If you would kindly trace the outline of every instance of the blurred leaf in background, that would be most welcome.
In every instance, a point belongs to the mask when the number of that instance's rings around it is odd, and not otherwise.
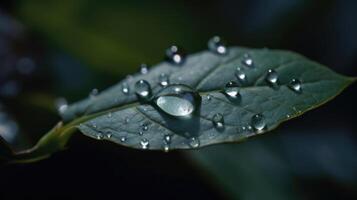
[[[178,2],[170,2],[158,0],[148,2],[126,1],[109,1],[101,2],[93,0],[77,0],[75,1],[63,1],[59,3],[55,1],[22,1],[19,8],[22,18],[29,26],[43,34],[56,46],[65,49],[74,56],[81,59],[89,66],[99,71],[103,71],[107,73],[123,74],[132,73],[134,68],[142,62],[153,63],[160,61],[163,56],[163,50],[173,43],[181,45],[190,50],[196,50],[206,43],[206,34],[197,27],[182,3]]]

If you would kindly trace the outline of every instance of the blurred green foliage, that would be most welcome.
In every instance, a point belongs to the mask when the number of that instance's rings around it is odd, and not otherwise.
[[[106,1],[102,3],[92,0],[60,1],[23,1],[19,6],[19,13],[25,23],[33,29],[46,36],[54,45],[63,49],[85,62],[89,66],[96,69],[96,70],[119,74],[133,72],[133,67],[139,66],[140,62],[151,63],[155,63],[159,61],[163,58],[163,50],[173,43],[180,45],[191,51],[197,50],[201,47],[205,45],[208,37],[200,27],[196,26],[190,15],[183,5],[178,2],[154,1],[140,3],[128,0],[122,1]]]

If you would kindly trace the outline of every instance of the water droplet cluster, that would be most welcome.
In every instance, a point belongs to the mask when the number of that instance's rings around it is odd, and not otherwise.
[[[146,80],[142,79],[135,82],[135,85],[130,86],[129,84],[133,78],[129,78],[121,84],[121,92],[125,95],[131,95],[131,87],[139,99],[145,103],[150,103],[157,109],[171,117],[179,119],[189,119],[197,111],[200,106],[202,99],[199,93],[195,89],[183,84],[170,84],[170,74],[166,73],[162,73],[157,75],[155,87]],[[234,72],[234,76],[235,80],[228,81],[225,85],[221,92],[231,101],[244,98],[241,94],[242,89],[248,84],[250,73],[259,69],[259,62],[254,59],[254,55],[248,53],[244,53],[240,61],[239,65]],[[263,133],[268,127],[267,120],[263,114],[254,114],[251,118],[250,122],[242,126],[237,129],[239,133],[243,132],[250,133]],[[167,61],[173,66],[182,67],[186,58],[184,51],[180,47],[173,45],[165,51]],[[214,36],[208,42],[208,49],[218,56],[224,56],[229,53],[225,42],[220,36]],[[279,88],[280,81],[279,73],[273,68],[266,71],[265,76],[261,78],[269,86],[275,89]],[[221,113],[214,113],[211,117],[212,124],[216,131],[221,132],[230,126],[225,121],[225,115]],[[150,149],[149,139],[142,137],[147,137],[144,133],[150,129],[148,123],[142,124],[138,133],[141,138],[138,143],[142,149]],[[286,85],[288,88],[297,93],[302,93],[302,83],[300,79],[292,78]],[[199,136],[187,136],[185,144],[192,148],[197,148],[201,146]],[[162,150],[168,152],[171,148],[173,135],[164,135],[162,141]],[[147,64],[141,64],[139,69],[140,75],[145,75],[151,73]],[[112,133],[108,132],[104,134],[101,133],[97,135],[97,139],[112,138]],[[215,97],[209,94],[204,96],[206,104],[213,102]],[[63,103],[57,108],[60,113],[67,108],[67,103]],[[92,98],[96,97],[99,93],[97,89],[93,89],[89,96]],[[124,136],[119,138],[122,143],[127,142],[127,137]],[[125,118],[124,124],[128,124],[131,118]],[[112,119],[112,113],[108,113],[107,117]],[[178,77],[179,82],[183,81],[183,77]],[[291,116],[287,115],[288,119]]]

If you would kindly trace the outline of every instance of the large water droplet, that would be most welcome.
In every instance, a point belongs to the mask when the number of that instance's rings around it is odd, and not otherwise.
[[[239,81],[239,82],[243,84],[246,83],[247,78],[245,73],[241,70],[242,69],[238,67],[235,73],[235,75]]]
[[[301,93],[302,89],[301,85],[301,81],[298,79],[292,79],[289,83],[289,88],[294,91],[298,93]]]
[[[243,64],[248,67],[253,67],[254,65],[253,59],[251,58],[249,54],[244,54],[244,58],[242,62],[242,64]]]
[[[278,83],[278,73],[273,69],[269,69],[268,71],[265,79],[268,83],[269,84],[272,86],[276,86]]]
[[[170,85],[160,91],[155,99],[155,103],[161,110],[170,115],[178,117],[183,117],[190,116],[195,110],[201,102],[201,98],[198,93],[188,86],[184,85]]]
[[[211,38],[208,42],[208,48],[212,51],[218,54],[225,54],[227,53],[227,49],[225,41],[220,37],[219,36],[215,36]]]
[[[144,63],[140,65],[140,73],[143,74],[147,74],[149,72],[148,65]]]
[[[235,99],[239,97],[239,86],[236,82],[232,81],[231,81],[227,83],[224,90],[224,93],[230,97],[231,98]]]
[[[253,116],[251,120],[251,125],[255,130],[259,132],[264,130],[263,129],[267,126],[266,125],[265,117],[261,114],[257,114]]]
[[[212,119],[212,121],[214,125],[217,129],[223,129],[224,127],[224,118],[222,114],[220,113],[218,113],[214,115]]]
[[[181,64],[183,63],[185,58],[185,54],[178,46],[174,45],[170,47],[166,50],[166,58],[171,62],[175,64]]]
[[[149,141],[145,138],[143,138],[140,142],[141,148],[144,149],[148,149],[149,145]]]
[[[200,140],[198,138],[194,137],[192,138],[190,138],[188,143],[191,148],[198,148],[200,145]]]
[[[167,74],[163,73],[159,75],[159,82],[162,87],[167,87],[169,84],[169,76]]]
[[[137,95],[141,98],[145,99],[149,99],[151,96],[151,87],[149,83],[145,80],[140,80],[136,82],[135,87],[135,91]]]
[[[127,93],[128,95],[130,91],[129,86],[125,81],[121,86],[122,88],[122,92],[127,95]]]

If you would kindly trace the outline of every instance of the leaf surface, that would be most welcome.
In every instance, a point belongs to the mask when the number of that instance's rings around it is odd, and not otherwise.
[[[150,69],[149,73],[134,75],[95,96],[71,105],[62,115],[65,122],[85,117],[77,127],[86,135],[94,138],[107,140],[130,147],[156,150],[169,149],[190,149],[220,143],[235,142],[270,131],[275,128],[281,123],[323,104],[337,95],[355,80],[337,74],[329,69],[298,54],[287,51],[233,47],[228,49],[228,53],[224,55],[206,51],[189,56],[182,65],[175,65],[169,62],[163,62]],[[135,93],[135,83],[140,80],[145,80],[150,83],[154,97],[163,89],[160,83],[160,74],[168,75],[170,84],[182,84],[190,87],[197,91],[201,98],[201,102],[195,105],[195,111],[190,117],[185,119],[172,116],[162,111],[151,101],[141,101]],[[222,91],[229,80],[239,82],[239,101],[233,100]],[[266,79],[268,70],[274,70],[278,75],[278,84],[273,87]],[[264,129],[257,131],[253,119],[255,115],[263,116]],[[294,79],[301,81],[301,92],[294,91],[289,83]],[[221,114],[223,118],[223,127],[217,128],[213,118],[217,114]],[[237,67],[245,76],[245,81],[240,81],[237,76]],[[253,61],[253,66],[248,66],[243,63],[248,58]],[[122,91],[127,85],[129,90],[128,95]]]

